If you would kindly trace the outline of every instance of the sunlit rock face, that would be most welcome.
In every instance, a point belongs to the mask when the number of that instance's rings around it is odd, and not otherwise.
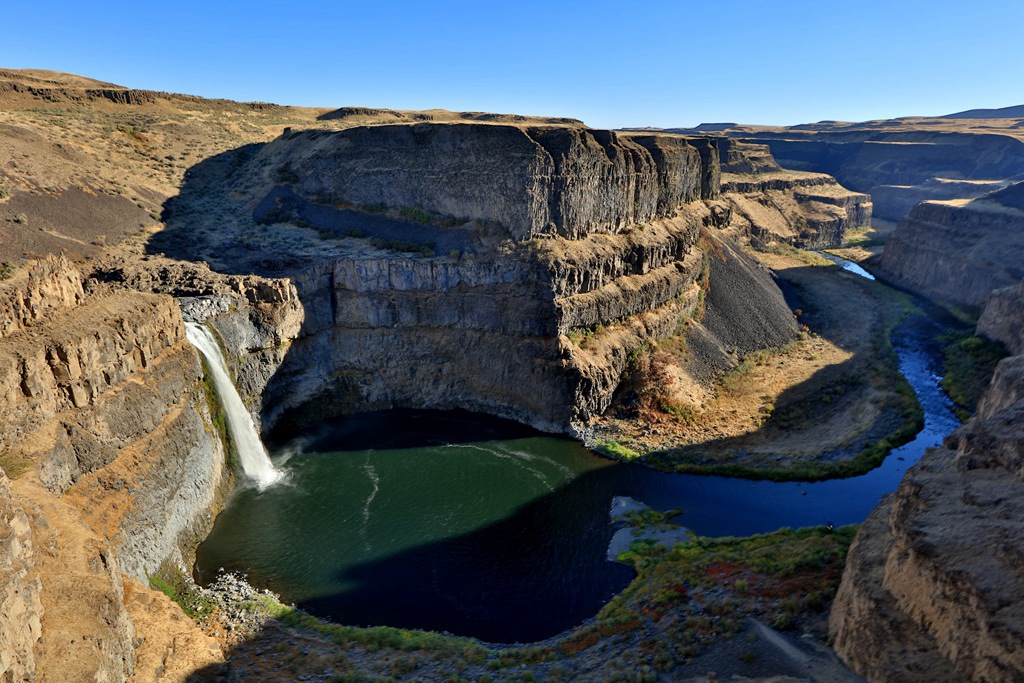
[[[1024,588],[1024,547],[1021,542],[1021,520],[1024,516],[1024,356],[1015,355],[1001,361],[976,416],[947,438],[941,448],[930,449],[908,473],[895,493],[885,498],[862,526],[848,556],[847,568],[830,615],[830,630],[835,649],[848,664],[871,681],[955,680],[1018,681],[1024,676],[1024,611],[1017,597]],[[1020,350],[1024,342],[1018,316],[1024,304],[1020,285],[995,292],[982,316],[986,323],[981,329],[1002,338],[1010,349]]]
[[[694,312],[701,294],[700,275],[708,266],[698,242],[703,234],[727,240],[745,239],[757,228],[766,241],[799,239],[788,218],[813,205],[800,192],[822,197],[840,189],[829,177],[811,173],[794,180],[774,164],[764,148],[711,138],[602,131],[573,126],[422,124],[290,132],[266,146],[251,164],[273,170],[277,181],[252,198],[254,219],[268,221],[290,217],[327,234],[355,237],[344,256],[326,258],[291,275],[304,309],[303,327],[260,397],[266,427],[317,419],[331,413],[404,407],[475,410],[513,419],[550,431],[571,433],[609,405],[631,353],[653,339],[673,334],[682,319]],[[750,304],[772,312],[768,345],[785,343],[793,334],[792,316],[767,272],[739,265],[728,272],[757,281]],[[822,218],[803,237],[835,240],[856,220],[837,199],[832,210],[813,208]],[[785,199],[768,214],[741,217],[732,198],[767,199],[768,188]],[[723,163],[735,181],[749,184],[728,195],[722,193]]]
[[[887,244],[879,265],[880,273],[892,282],[929,297],[980,310],[992,290],[1017,284],[1024,276],[1024,182],[970,201],[926,202],[919,205],[901,222]]]

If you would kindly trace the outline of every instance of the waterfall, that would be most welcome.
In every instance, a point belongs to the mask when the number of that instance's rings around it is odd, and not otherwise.
[[[252,419],[231,379],[224,356],[211,330],[204,325],[186,321],[186,337],[202,354],[208,362],[215,388],[227,415],[227,424],[233,441],[238,451],[241,465],[246,476],[254,480],[260,491],[281,479],[283,474],[274,467],[256,429]]]

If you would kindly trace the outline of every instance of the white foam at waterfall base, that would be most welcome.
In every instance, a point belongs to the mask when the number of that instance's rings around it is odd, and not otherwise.
[[[255,427],[251,416],[244,404],[231,378],[222,352],[212,332],[207,326],[196,323],[186,322],[186,335],[189,341],[202,353],[208,364],[216,390],[226,413],[228,429],[238,452],[241,466],[244,474],[255,482],[261,491],[283,478],[283,473],[275,469]]]

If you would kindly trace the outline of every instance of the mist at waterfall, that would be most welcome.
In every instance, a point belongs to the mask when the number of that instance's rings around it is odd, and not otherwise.
[[[240,463],[245,475],[256,483],[261,491],[283,478],[283,473],[275,469],[257,431],[250,414],[244,404],[229,374],[225,358],[211,330],[206,326],[198,323],[186,322],[186,337],[203,355],[207,361],[217,393],[226,412],[228,429],[238,451]]]

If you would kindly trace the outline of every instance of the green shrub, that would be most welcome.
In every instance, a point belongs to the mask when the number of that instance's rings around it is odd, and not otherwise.
[[[963,331],[947,333],[939,338],[944,354],[942,387],[963,413],[970,414],[974,412],[990,381],[999,361],[1008,355],[1007,351],[1001,343]]]
[[[181,607],[186,614],[195,620],[200,621],[211,614],[213,610],[213,603],[177,566],[169,562],[165,562],[156,573],[149,577],[150,587],[162,592]]]
[[[435,213],[415,207],[406,207],[400,208],[399,215],[409,221],[426,225],[432,223],[436,218]]]
[[[430,257],[435,255],[435,245],[431,242],[419,243],[409,242],[398,240],[391,240],[373,239],[370,244],[376,248],[383,249],[405,253],[418,253],[425,256]]]
[[[625,460],[633,460],[640,457],[640,453],[625,446],[614,440],[612,440],[599,444],[596,448],[597,451],[614,458]]]

